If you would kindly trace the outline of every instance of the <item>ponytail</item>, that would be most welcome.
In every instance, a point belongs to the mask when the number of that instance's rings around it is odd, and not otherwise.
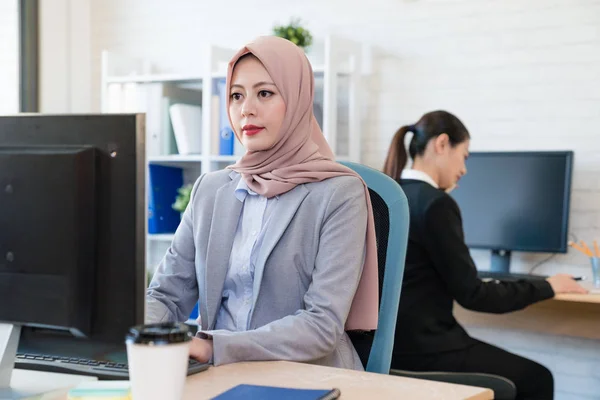
[[[409,154],[413,160],[418,156],[423,155],[429,141],[443,133],[447,134],[451,145],[454,146],[470,138],[468,131],[464,125],[457,117],[450,113],[442,110],[438,110],[424,114],[415,125],[403,126],[396,132],[392,140],[385,162],[383,172],[395,180],[400,180],[402,171],[406,165]],[[409,145],[408,154],[404,145],[406,132],[413,132],[414,135]]]
[[[399,180],[402,172],[408,160],[408,155],[404,144],[406,133],[410,131],[411,126],[403,126],[397,130],[392,140],[384,165],[383,172],[395,180]]]

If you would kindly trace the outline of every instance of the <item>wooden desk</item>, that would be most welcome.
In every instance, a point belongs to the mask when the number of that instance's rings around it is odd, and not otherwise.
[[[394,376],[282,361],[275,362],[251,362],[231,364],[217,367],[211,367],[207,370],[191,376],[187,378],[183,400],[194,400],[209,399],[239,384],[250,384],[276,386],[295,388],[322,389],[340,388],[342,400],[362,399],[399,399],[422,400],[493,400],[493,392],[489,389]],[[53,381],[62,374],[44,372],[15,370],[23,375],[24,381],[32,383],[32,379],[37,380]],[[61,389],[36,398],[38,400],[67,400],[68,389]],[[71,385],[63,384],[66,388],[74,386],[75,382]]]
[[[553,300],[559,301],[563,301],[583,303],[598,304],[600,308],[600,294],[594,294],[560,294],[556,296]]]
[[[540,333],[595,339],[600,339],[600,294],[587,294],[583,295],[573,294],[561,294],[550,300],[543,301],[530,306],[522,310],[504,314],[491,314],[475,312],[464,309],[455,302],[454,313],[458,321],[465,326],[484,327],[491,327],[501,329],[515,329]]]
[[[297,363],[279,361],[275,362],[252,362],[231,364],[212,368],[188,378],[183,400],[195,400],[211,398],[241,383],[295,388],[328,389],[336,387],[341,391],[341,399],[381,399],[442,400],[461,399],[482,400],[493,399],[493,392],[488,389],[379,374]]]

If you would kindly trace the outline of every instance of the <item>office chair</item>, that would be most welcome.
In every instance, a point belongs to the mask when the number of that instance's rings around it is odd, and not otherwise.
[[[408,237],[409,218],[408,201],[399,184],[389,177],[381,172],[363,165],[351,162],[340,162],[359,174],[368,187],[373,210],[377,242],[377,247],[379,278],[379,317],[377,330],[373,332],[360,332],[352,331],[348,333],[367,371],[388,374],[390,370],[400,295],[401,291]]]
[[[503,377],[489,374],[475,373],[427,372],[418,372],[390,369],[394,342],[397,316],[402,284],[408,238],[409,212],[407,199],[398,183],[381,172],[363,165],[351,162],[339,162],[358,173],[368,186],[373,209],[377,242],[380,306],[378,328],[375,332],[363,332],[351,331],[347,332],[362,361],[366,371],[429,380],[489,388],[493,390],[497,400],[513,400],[516,396],[516,388],[513,382]]]
[[[419,372],[390,369],[390,375],[429,380],[471,386],[482,387],[491,389],[494,393],[494,400],[514,400],[516,397],[516,386],[511,380],[497,375],[480,373],[440,372],[441,371],[425,372]]]

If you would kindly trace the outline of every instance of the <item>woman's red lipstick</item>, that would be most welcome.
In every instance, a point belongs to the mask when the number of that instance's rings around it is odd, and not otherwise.
[[[244,125],[242,128],[243,133],[248,136],[250,136],[254,135],[258,133],[265,128],[263,127],[258,126],[254,125],[249,125]]]

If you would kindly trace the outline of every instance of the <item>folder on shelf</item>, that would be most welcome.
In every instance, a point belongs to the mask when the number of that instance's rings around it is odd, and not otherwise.
[[[169,110],[171,122],[179,154],[200,154],[202,141],[202,111],[201,106],[177,103],[170,106]]]
[[[220,95],[213,95],[211,99],[212,100],[211,107],[211,136],[210,141],[211,145],[210,154],[213,155],[219,155],[219,150],[220,142],[219,138],[220,126]]]
[[[200,153],[201,140],[202,136],[202,115],[201,111],[202,101],[202,91],[191,88],[185,88],[177,85],[165,84],[162,93],[162,108],[161,113],[163,114],[161,130],[166,142],[167,151],[161,154],[185,154]],[[190,123],[195,125],[189,128],[195,132],[192,132],[191,143],[193,150],[180,140],[177,135],[176,128],[181,126],[174,125],[182,121],[173,121],[172,106],[176,104],[180,107],[186,105],[191,107],[184,107],[185,118],[190,119]]]
[[[217,88],[219,95],[219,151],[220,155],[234,155],[234,142],[236,139],[230,125],[227,113],[226,105],[227,93],[225,92],[226,88],[226,83],[225,79],[220,79],[217,83]]]
[[[172,205],[175,201],[177,195],[177,191],[183,184],[183,169],[176,167],[170,167],[159,165],[149,164],[149,184],[148,215],[148,233],[152,234],[161,233],[171,233],[175,232],[180,222],[180,213],[173,209]]]

